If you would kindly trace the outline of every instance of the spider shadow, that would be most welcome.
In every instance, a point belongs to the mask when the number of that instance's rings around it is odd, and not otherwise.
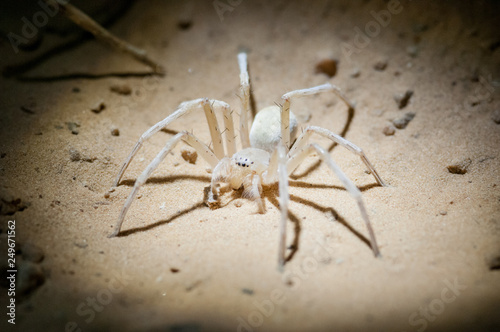
[[[332,207],[328,207],[320,205],[314,202],[294,195],[290,195],[290,200],[301,204],[307,206],[311,207],[325,214],[331,214],[334,219],[347,229],[359,239],[366,244],[371,251],[371,245],[370,240],[355,228],[336,210]]]
[[[129,229],[121,231],[116,237],[123,237],[128,236],[135,233],[147,231],[163,225],[168,224],[172,222],[178,218],[191,212],[195,210],[206,206],[203,201],[199,201],[187,209],[177,211],[174,215],[166,219],[160,220],[151,224],[139,227],[136,227]]]
[[[288,213],[288,217],[290,221],[294,223],[294,237],[291,245],[286,248],[291,250],[285,258],[285,262],[292,260],[295,255],[298,251],[299,247],[299,241],[301,230],[301,224],[300,220],[294,213],[289,210]],[[265,197],[269,200],[271,204],[275,206],[278,209],[280,209],[278,200],[276,197],[279,195],[266,195]],[[276,188],[277,191],[277,185]]]
[[[299,173],[298,174],[295,170],[290,176],[290,178],[294,180],[304,177],[308,175],[314,171],[321,165],[322,161],[320,159],[306,169]],[[349,107],[346,121],[342,130],[339,135],[342,137],[346,137],[345,136],[349,130],[350,127],[355,114],[355,109],[351,107]],[[334,142],[332,143],[331,143],[327,150],[330,152],[339,144]]]
[[[354,227],[336,210],[332,207],[328,206],[328,207],[320,205],[311,201],[295,195],[290,195],[290,200],[312,208],[325,214],[330,214],[336,222],[338,222],[347,229],[370,248],[371,248],[370,240]],[[286,248],[290,250],[289,254],[284,258],[286,262],[291,261],[299,249],[300,239],[300,234],[302,229],[300,218],[290,210],[288,212],[288,217],[294,224],[294,237],[291,244]],[[347,190],[343,187],[324,184],[311,184],[300,181],[293,181],[288,183],[290,187],[297,187],[322,189]],[[275,206],[278,210],[280,209],[279,202],[277,198],[279,195],[278,183],[272,185],[266,190],[263,193],[262,197],[268,199],[271,204]],[[378,186],[377,182],[357,188],[362,192]]]
[[[106,78],[142,78],[156,76],[162,76],[157,73],[149,71],[144,71],[142,72],[113,72],[93,74],[94,73],[77,72],[52,76],[18,76],[16,80],[23,82],[28,82],[32,83],[66,81],[79,79],[83,79],[96,80]]]
[[[140,232],[144,232],[163,225],[168,224],[172,222],[178,218],[191,212],[197,209],[205,207],[205,199],[195,203],[191,206],[183,210],[179,210],[173,215],[166,219],[160,220],[151,224],[143,226],[120,231],[117,237],[123,237],[128,236],[132,234]],[[205,176],[187,175],[175,175],[171,176],[152,177],[147,180],[146,183],[153,184],[165,184],[170,183],[176,180],[186,180],[188,179],[197,181],[202,182],[210,183],[210,177]],[[131,187],[133,187],[136,180],[130,179],[124,179],[118,185],[125,185]]]
[[[341,190],[346,191],[345,187],[330,184],[318,183],[311,183],[303,181],[298,180],[294,180],[290,182],[289,181],[289,186],[294,187],[304,188],[325,189],[330,189]],[[379,183],[374,182],[376,183],[371,183],[361,186],[356,187],[362,192],[363,192],[376,187],[380,187]]]
[[[290,195],[290,200],[312,208],[325,214],[330,214],[336,221],[340,223],[369,247],[371,246],[369,239],[350,224],[338,211],[333,208],[320,205],[311,201],[295,195]],[[183,210],[179,210],[173,215],[165,219],[143,226],[131,228],[120,232],[116,237],[125,237],[136,233],[145,232],[160,226],[171,223],[178,218],[198,209],[206,207],[206,191],[211,187],[207,186],[205,189],[205,195],[204,199]],[[289,210],[288,215],[289,220],[294,224],[294,237],[291,244],[287,247],[290,251],[285,259],[286,262],[291,261],[299,249],[300,244],[301,220],[296,214]],[[148,179],[146,183],[160,184],[171,183],[172,181],[189,179],[206,183],[210,183],[210,177],[206,176],[180,175],[173,176],[153,177]],[[278,182],[264,189],[261,197],[266,199],[279,210],[278,189]],[[292,187],[323,189],[346,190],[344,187],[334,185],[322,184],[312,184],[301,181],[293,181],[288,184]],[[227,186],[220,187],[220,195],[231,194],[231,199],[219,208],[223,208],[236,199],[241,198],[243,189],[233,190]],[[125,179],[120,182],[120,185],[133,186],[136,180],[131,179]],[[359,187],[360,191],[365,191],[379,185],[374,183]]]
[[[194,180],[199,182],[203,182],[210,183],[211,179],[209,176],[191,175],[185,174],[180,175],[160,176],[152,177],[148,178],[145,184],[167,184],[177,180]],[[133,187],[136,181],[135,179],[124,179],[120,181],[119,186],[124,185],[131,187]]]

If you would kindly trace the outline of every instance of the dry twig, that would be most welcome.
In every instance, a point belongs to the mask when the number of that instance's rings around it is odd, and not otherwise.
[[[59,9],[64,15],[85,30],[93,34],[98,39],[102,41],[117,50],[128,54],[140,62],[152,68],[155,73],[161,75],[165,75],[165,69],[159,64],[148,57],[146,51],[138,48],[118,38],[76,7],[68,3],[64,4],[54,0],[43,0],[49,5]]]

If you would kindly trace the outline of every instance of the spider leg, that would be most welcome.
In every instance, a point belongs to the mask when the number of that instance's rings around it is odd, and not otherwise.
[[[214,151],[218,159],[224,157],[224,151],[222,146],[221,135],[212,107],[221,108],[224,115],[225,124],[228,131],[226,138],[228,142],[228,149],[232,149],[234,142],[229,142],[229,136],[233,141],[234,137],[234,127],[229,105],[225,102],[203,98],[192,100],[181,103],[175,111],[167,117],[154,125],[145,132],[141,136],[130,153],[124,161],[116,178],[112,185],[113,187],[117,186],[130,163],[145,141],[162,129],[168,126],[170,123],[184,115],[203,106],[209,127],[212,140],[214,144]],[[211,165],[212,168],[216,166],[216,163]]]
[[[114,237],[119,234],[126,214],[140,188],[147,180],[153,172],[169,153],[177,144],[181,140],[193,147],[208,163],[217,165],[218,159],[214,154],[205,144],[201,142],[193,135],[187,132],[182,132],[177,134],[168,141],[164,147],[153,160],[140,175],[137,179],[132,190],[127,199],[122,209],[113,233],[107,237]]]
[[[267,171],[263,175],[263,180],[265,184],[270,184],[279,180],[279,205],[281,214],[279,230],[279,236],[278,259],[279,269],[282,270],[285,263],[286,243],[286,228],[288,216],[289,191],[287,165],[287,155],[285,147],[278,143],[277,149],[275,149],[271,157]]]
[[[263,200],[261,196],[262,188],[262,183],[260,175],[256,174],[248,174],[243,181],[243,185],[244,191],[243,189],[242,197],[251,199],[257,202],[259,213],[265,213],[265,206]]]
[[[231,111],[230,110],[230,106],[226,103],[221,101],[204,98],[202,102],[210,132],[211,138],[214,145],[214,152],[217,158],[221,159],[225,157],[224,148],[222,141],[222,132],[220,131],[217,119],[214,110],[222,110],[225,128],[224,132],[226,132],[225,137],[229,156],[236,152],[236,145],[234,139],[234,125]]]
[[[386,186],[378,173],[368,159],[362,149],[357,146],[344,138],[326,129],[320,127],[314,126],[308,126],[299,137],[294,144],[291,149],[289,153],[290,156],[295,154],[297,150],[298,151],[304,147],[309,140],[313,133],[317,133],[317,134],[329,139],[359,156],[376,180],[378,184],[382,186]]]
[[[266,171],[262,173],[264,174],[262,175],[263,179],[263,183],[266,185],[269,185],[274,183],[279,180],[278,175],[278,170],[280,159],[280,155],[279,153],[280,149],[285,148],[280,144],[279,143],[276,149],[275,148],[270,158],[269,164]],[[286,154],[286,149],[285,152]]]
[[[286,226],[288,218],[289,188],[288,183],[287,160],[287,156],[285,147],[279,144],[278,149],[278,157],[279,195],[279,202],[281,214],[280,229],[279,234],[279,243],[278,258],[279,268],[282,269],[285,263],[286,241]]]
[[[353,183],[342,171],[339,167],[333,160],[327,151],[315,143],[312,143],[296,151],[291,156],[287,164],[289,174],[312,152],[317,152],[320,157],[342,182],[344,186],[350,194],[357,202],[363,219],[369,232],[371,248],[375,256],[380,256],[380,252],[376,240],[375,235],[364,204],[360,190]]]
[[[208,193],[208,198],[206,204],[212,209],[219,208],[219,185],[223,182],[227,182],[230,174],[231,168],[231,159],[228,157],[226,157],[220,160],[220,161],[214,169],[212,173],[212,177],[211,182],[210,189]]]
[[[314,87],[296,90],[286,93],[282,96],[283,101],[283,105],[281,117],[282,118],[281,125],[281,133],[282,143],[286,148],[290,147],[290,133],[288,129],[290,125],[290,104],[292,98],[304,96],[313,95],[324,92],[334,92],[347,106],[349,110],[354,109],[354,107],[343,94],[340,89],[336,86],[328,83]]]
[[[223,118],[225,130],[220,134],[225,133],[227,156],[231,156],[236,153],[236,149],[235,132],[233,119],[232,114],[230,107],[227,103],[214,100],[211,105],[221,109],[223,114]],[[219,159],[221,158],[223,157],[219,157]]]
[[[242,109],[240,117],[240,135],[242,143],[242,148],[250,147],[248,117],[249,112],[250,114],[250,84],[248,71],[247,54],[244,52],[238,54],[238,60],[240,72],[240,90],[242,101]]]

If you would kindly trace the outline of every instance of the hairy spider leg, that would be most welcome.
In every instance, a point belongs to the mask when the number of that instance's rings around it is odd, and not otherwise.
[[[281,124],[281,140],[283,145],[289,150],[291,142],[289,129],[290,123],[290,110],[291,102],[292,98],[295,98],[304,96],[313,95],[325,92],[333,92],[347,105],[349,110],[354,109],[354,107],[343,94],[340,89],[336,86],[329,83],[309,88],[296,90],[286,93],[282,96],[283,104],[281,116],[282,119]]]
[[[219,159],[224,157],[224,151],[222,145],[220,129],[213,123],[217,124],[217,120],[212,108],[219,109],[222,111],[226,128],[226,142],[229,151],[235,150],[234,139],[234,128],[232,116],[229,105],[225,102],[203,98],[192,100],[181,103],[175,111],[167,117],[154,125],[141,135],[132,150],[123,163],[119,172],[112,186],[117,187],[128,166],[143,144],[147,140],[160,130],[167,127],[170,123],[184,115],[198,109],[202,106],[204,110],[210,130],[211,138],[214,145],[214,150]],[[211,164],[212,170],[217,164]]]
[[[242,108],[240,116],[240,135],[242,144],[242,148],[246,148],[250,147],[248,118],[250,113],[250,82],[249,78],[248,69],[247,54],[243,52],[238,54],[238,60],[240,71],[240,91],[242,104]]]
[[[380,251],[376,241],[375,235],[370,221],[362,198],[361,192],[332,159],[327,150],[314,143],[311,143],[306,146],[294,151],[289,160],[287,165],[289,174],[291,174],[306,157],[313,152],[317,152],[319,156],[334,173],[337,176],[351,196],[356,200],[362,216],[368,230],[369,234],[371,247],[373,252],[376,257],[380,256]]]
[[[136,195],[141,187],[147,180],[153,172],[165,158],[169,153],[181,140],[191,146],[211,165],[216,165],[219,161],[218,159],[208,146],[200,141],[191,133],[184,131],[177,134],[169,140],[163,148],[141,174],[137,179],[132,190],[127,199],[122,209],[113,233],[107,237],[114,237],[119,234],[126,215]]]
[[[329,139],[352,152],[359,156],[375,179],[380,186],[386,186],[378,173],[368,159],[362,149],[357,146],[344,138],[326,129],[320,127],[314,126],[308,126],[297,139],[294,144],[289,153],[289,155],[293,155],[297,151],[304,147],[309,140],[313,133],[315,133],[321,136]]]

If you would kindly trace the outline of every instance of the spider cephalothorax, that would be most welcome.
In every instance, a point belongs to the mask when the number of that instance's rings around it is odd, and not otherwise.
[[[307,156],[314,152],[331,169],[344,185],[346,189],[356,200],[368,230],[372,249],[375,256],[381,255],[359,190],[337,165],[326,150],[314,143],[308,143],[313,133],[329,139],[359,156],[380,186],[384,186],[383,181],[360,148],[338,135],[326,129],[315,126],[307,126],[295,141],[298,124],[296,118],[290,110],[290,103],[293,98],[327,92],[335,92],[350,110],[354,108],[337,87],[329,83],[306,89],[290,91],[282,96],[283,106],[269,106],[258,112],[249,131],[250,83],[247,68],[247,54],[239,53],[238,58],[240,70],[240,86],[243,107],[240,116],[240,128],[241,150],[236,152],[235,132],[232,113],[228,104],[221,101],[202,98],[181,103],[176,111],[149,129],[141,136],[122,166],[113,186],[117,186],[131,161],[144,142],[157,132],[166,127],[173,121],[189,112],[203,109],[207,120],[213,145],[212,149],[197,139],[194,135],[186,131],[177,134],[169,140],[163,148],[137,179],[123,207],[114,231],[109,237],[116,236],[120,231],[126,214],[137,192],[177,143],[182,141],[193,147],[211,165],[212,175],[210,188],[206,202],[211,208],[219,208],[219,189],[221,184],[226,183],[234,189],[244,188],[242,196],[256,201],[260,212],[265,213],[265,206],[261,195],[263,186],[279,182],[279,201],[281,213],[280,232],[280,240],[278,253],[280,268],[285,262],[286,240],[286,224],[288,217],[288,177]],[[225,129],[221,131],[214,111],[222,112]],[[222,133],[224,133],[225,144],[223,144]]]

